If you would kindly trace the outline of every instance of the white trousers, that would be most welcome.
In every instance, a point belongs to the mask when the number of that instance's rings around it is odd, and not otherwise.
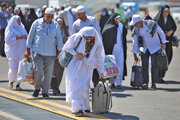
[[[89,90],[85,91],[81,89],[76,90],[74,93],[73,91],[72,98],[72,113],[76,112],[80,110],[90,110],[89,101],[89,91],[87,91]]]
[[[20,61],[14,59],[10,59],[9,62],[9,68],[8,75],[9,83],[14,82],[17,77],[18,69],[19,63]],[[18,86],[20,83],[20,81],[18,81],[17,84]]]
[[[117,85],[121,85],[122,86],[123,75],[124,69],[124,56],[123,47],[120,47],[119,44],[115,44],[113,49],[113,53],[112,53],[115,57],[115,59],[120,71],[120,75],[116,76],[116,79],[111,82],[114,83],[117,87]]]

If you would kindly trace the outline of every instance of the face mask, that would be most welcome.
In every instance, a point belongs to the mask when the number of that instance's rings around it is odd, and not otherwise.
[[[105,10],[104,12],[103,10],[102,15],[105,16],[106,14]]]

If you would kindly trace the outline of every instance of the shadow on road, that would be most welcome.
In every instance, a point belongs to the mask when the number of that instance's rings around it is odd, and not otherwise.
[[[33,93],[35,91],[31,89],[22,89],[22,92],[29,92]]]
[[[157,88],[157,90],[163,90],[169,92],[179,92],[180,90],[180,88]]]
[[[0,80],[0,83],[4,83],[9,82],[8,80]]]
[[[178,81],[168,80],[168,82],[167,80],[165,84],[180,84],[180,81]]]
[[[31,98],[27,100],[43,100],[41,99],[50,100],[65,100],[65,98],[55,98],[51,97],[47,98],[40,97],[36,98]]]
[[[120,113],[109,112],[109,113],[104,114],[104,116],[110,118],[108,119],[112,119],[125,120],[139,120],[139,118],[135,116],[129,115],[123,115]]]
[[[112,96],[121,98],[132,97],[132,95],[130,94],[124,94],[112,93]]]

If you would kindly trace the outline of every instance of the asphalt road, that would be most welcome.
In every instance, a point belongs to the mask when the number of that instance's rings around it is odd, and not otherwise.
[[[83,119],[106,119],[131,120],[180,120],[180,63],[179,65],[180,57],[180,48],[173,48],[174,52],[173,60],[165,77],[166,84],[157,84],[157,90],[151,90],[153,89],[145,90],[137,90],[130,88],[131,67],[133,63],[133,55],[131,54],[132,44],[130,34],[128,36],[128,56],[127,60],[128,70],[128,76],[124,82],[123,80],[123,89],[119,90],[120,89],[112,89],[113,93],[112,92],[113,98],[113,105],[112,109],[110,113],[102,114],[86,114]],[[50,89],[50,98],[45,100],[41,98],[35,99],[31,97],[31,95],[34,89],[33,86],[27,83],[22,83],[23,91],[20,92],[15,90],[9,90],[7,86],[8,82],[7,71],[8,73],[8,62],[6,58],[0,58],[0,120],[13,120],[17,119],[22,120],[20,119],[29,120],[58,120],[75,119],[71,113],[71,105],[65,101],[65,79],[63,78],[60,88],[62,94],[59,96],[53,96]],[[180,24],[178,24],[178,29],[175,34],[180,38]]]

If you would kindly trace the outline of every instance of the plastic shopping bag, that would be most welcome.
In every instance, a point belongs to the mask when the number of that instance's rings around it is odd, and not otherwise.
[[[21,81],[30,83],[31,84],[35,83],[34,82],[33,77],[32,67],[32,63],[30,59],[29,58],[25,58],[19,62],[18,72],[17,77],[17,81]]]
[[[114,55],[106,55],[104,65],[104,78],[109,78],[119,75],[120,73],[119,69],[115,60],[115,59]]]

